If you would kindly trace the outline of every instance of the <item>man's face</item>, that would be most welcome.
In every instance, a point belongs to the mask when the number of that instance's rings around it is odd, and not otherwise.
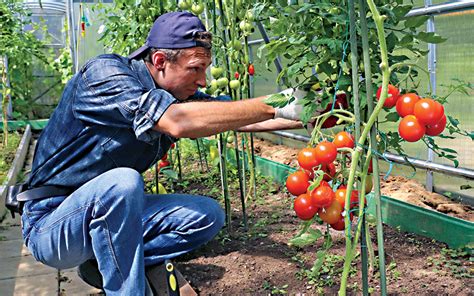
[[[169,92],[175,97],[180,100],[185,100],[194,94],[199,87],[206,87],[206,69],[211,63],[211,57],[209,51],[201,47],[193,47],[195,48],[184,49],[175,62],[164,61],[163,70],[158,74],[157,81],[158,85]]]

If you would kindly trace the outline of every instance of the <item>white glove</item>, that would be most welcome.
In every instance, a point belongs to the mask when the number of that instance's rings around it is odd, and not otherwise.
[[[296,98],[290,103],[283,107],[279,108],[275,108],[275,113],[274,118],[282,118],[292,120],[300,120],[301,114],[303,110],[303,106],[300,101],[307,95],[307,92],[300,89],[289,88],[282,91],[279,93],[285,95],[288,99],[292,97]]]

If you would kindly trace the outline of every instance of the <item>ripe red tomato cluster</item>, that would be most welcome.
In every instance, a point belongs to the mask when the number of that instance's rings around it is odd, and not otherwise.
[[[384,103],[384,107],[389,108],[396,106],[396,110],[402,119],[399,124],[398,130],[401,138],[409,142],[415,142],[421,139],[425,134],[429,136],[438,136],[445,128],[447,123],[443,105],[436,101],[430,98],[420,98],[417,94],[413,93],[400,94],[400,91],[394,86],[389,84],[388,89],[389,95]],[[379,100],[381,93],[381,87],[379,87],[376,95]]]
[[[317,213],[324,222],[329,224],[335,229],[340,230],[344,228],[343,218],[345,194],[346,190],[345,185],[341,185],[335,193],[328,183],[336,177],[336,167],[335,162],[339,148],[354,148],[354,139],[352,135],[345,131],[340,131],[334,138],[332,142],[327,141],[323,141],[317,144],[316,147],[309,147],[301,149],[297,156],[298,162],[301,169],[289,175],[286,181],[286,186],[289,192],[297,198],[294,201],[294,209],[297,216],[303,220],[311,220]],[[358,205],[358,194],[355,189],[351,195],[351,207]],[[316,186],[310,186],[315,175],[316,175],[323,175],[323,180]],[[337,197],[343,195],[342,199]]]

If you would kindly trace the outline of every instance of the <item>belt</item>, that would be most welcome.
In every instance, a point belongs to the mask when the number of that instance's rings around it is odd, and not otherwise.
[[[27,190],[20,193],[18,193],[16,197],[18,201],[26,201],[45,198],[54,196],[67,195],[68,195],[73,191],[69,188],[50,185],[46,185],[48,186],[44,186]]]

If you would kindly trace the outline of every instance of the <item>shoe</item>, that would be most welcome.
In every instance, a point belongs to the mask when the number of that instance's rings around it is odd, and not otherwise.
[[[102,276],[98,268],[98,264],[96,260],[94,259],[89,259],[83,263],[78,266],[77,273],[80,278],[85,282],[91,286],[92,286],[98,289],[103,289],[103,283]]]

